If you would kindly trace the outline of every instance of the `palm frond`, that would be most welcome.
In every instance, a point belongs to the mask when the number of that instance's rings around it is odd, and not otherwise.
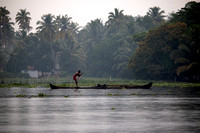
[[[178,47],[178,49],[182,51],[190,54],[191,53],[191,49],[187,46],[184,44],[180,44]]]
[[[188,69],[188,65],[183,65],[185,66],[179,66],[176,71],[176,72],[178,76],[183,73],[187,71]]]
[[[184,56],[185,53],[179,50],[173,50],[170,55],[170,58],[174,60],[177,58]]]
[[[176,64],[189,64],[190,62],[190,60],[189,59],[180,57],[181,58],[176,58],[175,61]]]
[[[188,70],[191,70],[199,64],[197,62],[193,62],[189,64],[191,65],[188,66]]]

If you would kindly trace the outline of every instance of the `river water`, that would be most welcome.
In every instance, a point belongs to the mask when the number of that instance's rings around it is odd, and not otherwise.
[[[103,133],[146,132],[150,133],[171,132],[184,133],[193,132],[200,133],[200,102],[199,89],[195,91],[189,91],[189,89],[183,90],[153,88],[152,90],[80,90],[76,91],[72,90],[51,90],[48,88],[0,88],[0,133],[15,132],[25,133],[30,132],[46,132],[50,133],[52,132],[61,133],[65,132],[74,133]],[[39,93],[45,93],[48,97],[36,97]],[[15,97],[20,94],[27,96],[23,98]]]

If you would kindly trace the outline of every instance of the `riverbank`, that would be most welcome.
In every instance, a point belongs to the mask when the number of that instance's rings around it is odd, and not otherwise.
[[[156,87],[168,87],[173,88],[177,87],[182,88],[200,88],[200,83],[196,83],[180,82],[172,82],[162,81],[136,80],[124,79],[112,78],[114,79],[106,78],[94,78],[84,77],[79,79],[79,86],[96,86],[97,84],[122,85],[142,85],[146,84],[150,82],[153,82],[153,86]],[[1,79],[0,82],[1,80],[0,88],[20,87],[33,88],[40,86],[49,88],[49,83],[52,83],[61,86],[71,86],[69,87],[75,86],[74,82],[72,79],[68,78],[39,78],[41,79],[29,78],[10,78],[6,79]]]

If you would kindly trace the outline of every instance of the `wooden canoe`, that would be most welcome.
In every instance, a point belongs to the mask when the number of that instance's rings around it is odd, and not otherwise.
[[[105,85],[107,84],[102,85],[98,84],[97,86],[87,86],[76,88],[78,87],[66,87],[58,86],[51,84],[50,85],[51,89],[124,89],[122,88],[131,89],[150,89],[153,83],[154,82],[150,82],[150,83],[143,85]]]

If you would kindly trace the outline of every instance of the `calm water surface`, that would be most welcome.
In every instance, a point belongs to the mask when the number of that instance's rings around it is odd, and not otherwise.
[[[67,92],[67,90],[63,90],[60,92],[54,92],[50,91],[49,94],[56,94],[60,95],[55,97],[39,98],[30,97],[28,98],[19,98],[11,96],[19,92],[8,93],[9,97],[0,97],[0,133],[9,132],[18,132],[22,133],[33,132],[54,132],[61,133],[66,132],[73,133],[80,132],[95,133],[99,132],[103,133],[130,132],[170,132],[176,132],[180,133],[187,132],[200,132],[200,97],[196,96],[192,97],[172,95],[134,95],[112,96],[107,95],[108,92],[103,91],[102,94],[105,93],[105,95],[89,95],[91,96],[79,95],[87,93],[82,90],[78,92]],[[36,93],[36,92],[32,90],[27,92],[23,90],[22,92],[27,94]],[[62,91],[62,95],[73,94],[66,98],[62,96],[60,96]],[[50,90],[45,90],[46,94]],[[127,92],[117,92],[120,93],[129,93]]]

